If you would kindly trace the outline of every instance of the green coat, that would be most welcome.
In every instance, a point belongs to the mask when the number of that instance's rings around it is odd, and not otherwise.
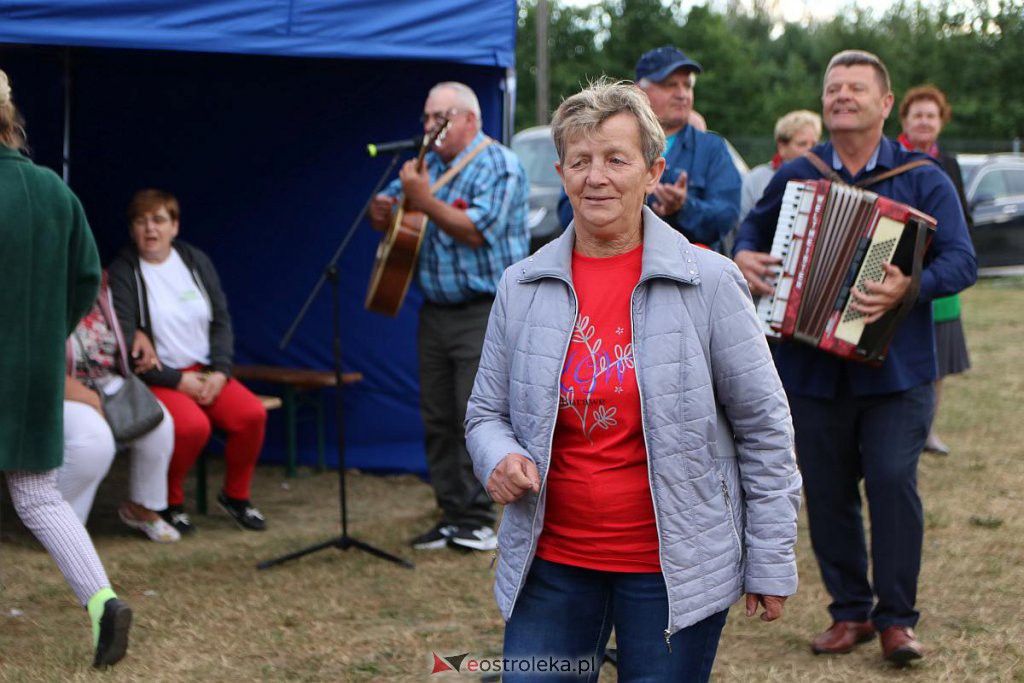
[[[91,307],[97,294],[101,271],[95,242],[80,202],[56,174],[31,162],[17,151],[0,144],[0,470],[50,470],[63,464],[63,397],[65,370],[65,339]]]

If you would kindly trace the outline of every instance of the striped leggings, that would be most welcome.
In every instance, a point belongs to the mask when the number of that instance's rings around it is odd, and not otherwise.
[[[90,537],[70,506],[62,497],[57,487],[57,469],[43,472],[15,471],[4,471],[15,510],[24,524],[36,537],[52,557],[82,605],[86,605],[90,597],[101,589],[110,587],[110,583]]]

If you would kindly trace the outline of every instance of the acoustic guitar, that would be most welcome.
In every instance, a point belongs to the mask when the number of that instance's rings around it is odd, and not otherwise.
[[[378,247],[364,306],[368,310],[396,317],[403,304],[413,276],[429,216],[421,212],[410,210],[404,197]],[[425,136],[416,160],[418,168],[422,173],[426,151],[442,143],[450,125],[449,120],[443,120],[432,132]]]

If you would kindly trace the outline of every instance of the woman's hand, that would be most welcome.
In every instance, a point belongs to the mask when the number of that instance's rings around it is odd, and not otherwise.
[[[535,463],[521,454],[515,453],[509,453],[494,469],[487,483],[486,489],[494,502],[501,504],[508,504],[520,498],[529,490],[539,494],[540,486],[540,477]]]
[[[64,399],[67,400],[83,403],[92,407],[101,415],[105,417],[100,396],[98,392],[90,388],[80,381],[69,375],[66,375],[65,382]]]
[[[134,370],[137,375],[155,369],[162,369],[162,366],[157,356],[153,345],[148,336],[140,330],[136,330],[133,337],[131,352],[131,356],[134,361]]]
[[[181,373],[181,378],[176,388],[179,391],[185,394],[198,402],[204,383],[204,378],[203,374],[192,371],[186,371]]]
[[[226,384],[227,378],[225,374],[221,372],[213,372],[204,376],[203,383],[196,400],[200,405],[206,406],[210,405],[215,401]]]
[[[763,606],[764,610],[760,616],[760,620],[768,622],[773,621],[781,617],[786,596],[776,596],[748,593],[746,596],[746,616],[751,617],[756,614],[759,605]]]

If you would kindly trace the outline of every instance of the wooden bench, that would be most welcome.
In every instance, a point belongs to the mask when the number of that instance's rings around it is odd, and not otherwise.
[[[322,470],[325,466],[324,422],[322,389],[336,387],[336,377],[333,371],[261,365],[236,365],[233,370],[233,376],[242,381],[270,383],[280,385],[285,422],[286,452],[286,476],[295,477],[297,470],[297,421],[299,408],[307,406],[313,410],[316,426],[318,466]],[[342,385],[356,384],[364,379],[361,372],[347,372],[342,375]]]

